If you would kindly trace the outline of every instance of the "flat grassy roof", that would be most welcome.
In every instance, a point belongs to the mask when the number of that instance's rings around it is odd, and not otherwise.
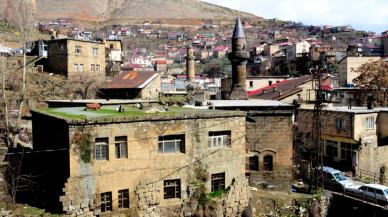
[[[33,112],[44,114],[71,122],[75,123],[84,121],[86,120],[91,121],[114,122],[136,120],[148,120],[160,118],[172,118],[170,119],[178,118],[183,119],[181,118],[197,117],[202,116],[207,117],[211,117],[217,114],[223,114],[227,116],[242,116],[245,114],[241,112],[232,111],[234,112],[228,111],[213,110],[201,109],[197,109],[185,107],[169,107],[165,112],[163,107],[157,108],[146,108],[142,109],[132,106],[123,106],[124,110],[125,111],[119,112],[118,111],[119,106],[104,106],[97,110],[85,110],[85,107],[71,107],[51,108],[47,108],[35,110]]]

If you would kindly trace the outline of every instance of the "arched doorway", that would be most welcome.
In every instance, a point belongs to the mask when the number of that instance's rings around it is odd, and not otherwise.
[[[263,159],[263,167],[265,171],[273,171],[273,156],[269,155],[265,155]]]

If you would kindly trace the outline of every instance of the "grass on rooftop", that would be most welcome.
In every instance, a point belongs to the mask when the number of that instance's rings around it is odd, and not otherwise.
[[[74,119],[78,120],[87,119],[89,115],[92,118],[91,114],[95,114],[98,115],[97,118],[101,117],[105,117],[128,116],[135,116],[154,115],[158,114],[165,115],[172,115],[182,111],[187,111],[191,110],[190,108],[176,107],[169,107],[167,111],[163,112],[145,112],[148,110],[142,110],[138,108],[130,106],[124,106],[124,112],[118,112],[116,107],[103,107],[97,110],[88,110],[86,111],[82,108],[73,108],[78,109],[81,114],[74,114],[65,111],[61,111],[60,108],[50,108],[40,109],[39,111],[47,114],[57,116],[68,119]],[[82,114],[83,111],[86,114]]]

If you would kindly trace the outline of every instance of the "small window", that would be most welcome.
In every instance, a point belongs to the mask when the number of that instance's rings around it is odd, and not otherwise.
[[[78,70],[78,64],[74,64],[73,69],[73,71],[77,72]]]
[[[118,193],[118,207],[121,208],[129,208],[129,190],[127,189],[122,189],[124,190],[119,190]]]
[[[366,120],[366,129],[373,129],[375,128],[375,124],[374,117],[367,117]]]
[[[224,190],[225,188],[225,173],[219,173],[217,174],[212,174],[211,177],[211,192],[219,191],[220,190]]]
[[[264,155],[263,162],[263,166],[265,171],[273,171],[273,157],[270,155],[266,155],[265,157]]]
[[[77,54],[81,54],[82,52],[81,46],[75,46],[75,53]]]
[[[79,71],[82,72],[84,71],[84,66],[85,65],[81,64],[79,66]]]
[[[252,88],[253,88],[253,81],[249,81],[249,87]]]
[[[177,179],[173,180],[165,180],[164,183],[164,199],[179,198],[181,198],[181,184],[180,179]]]
[[[105,212],[112,211],[112,193],[110,192],[104,192],[106,193],[101,193],[101,201],[100,205],[101,209],[101,212]]]
[[[62,54],[66,53],[65,52],[65,46],[64,45],[60,45],[59,53],[60,52]]]
[[[224,147],[230,147],[231,145],[231,131],[216,131],[214,132],[209,132],[208,141],[208,146],[209,148]]]
[[[90,72],[91,70],[92,72],[95,71],[95,65],[93,64],[91,64]]]
[[[109,158],[109,140],[106,136],[106,138],[96,138],[95,143],[95,159],[98,160],[108,160]]]
[[[346,130],[346,119],[343,117],[339,117],[337,118],[336,119],[336,129],[339,130]]]
[[[267,82],[270,84],[268,85],[272,85],[272,81]]]
[[[93,48],[92,52],[93,56],[98,56],[98,48]]]
[[[158,152],[161,153],[185,153],[185,135],[183,134],[179,135],[175,135],[159,136],[158,145]]]
[[[115,137],[115,152],[116,158],[128,158],[128,153],[127,146],[128,148],[127,136],[122,136],[120,137]]]
[[[110,49],[113,49],[114,48],[113,44],[110,44]]]
[[[100,65],[98,63],[96,66],[96,72],[99,72],[100,70]]]

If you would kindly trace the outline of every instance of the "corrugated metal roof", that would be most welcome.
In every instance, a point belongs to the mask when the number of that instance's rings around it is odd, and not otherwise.
[[[161,74],[157,73],[159,72],[151,71],[125,71],[120,74],[113,79],[113,80],[102,85],[101,89],[141,89],[143,88],[154,79]]]

